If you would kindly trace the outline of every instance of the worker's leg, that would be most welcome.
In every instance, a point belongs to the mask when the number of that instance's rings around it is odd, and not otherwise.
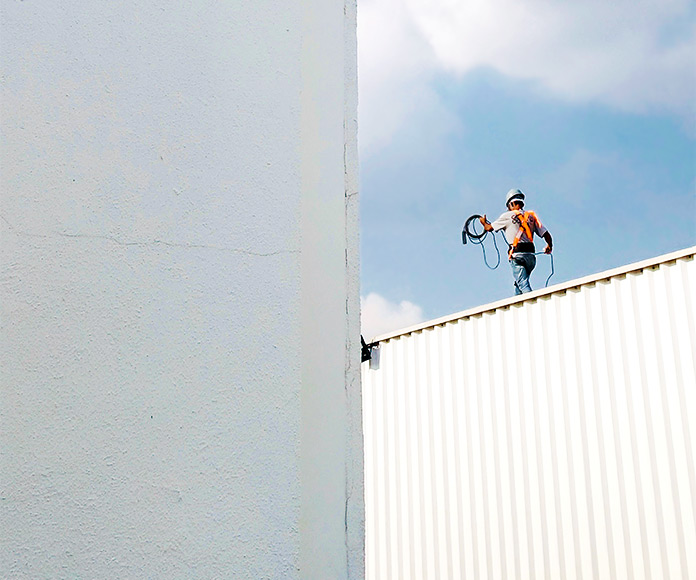
[[[536,264],[536,256],[533,254],[515,254],[511,261],[511,265],[513,273],[515,290],[516,295],[532,291],[529,279],[530,275]]]

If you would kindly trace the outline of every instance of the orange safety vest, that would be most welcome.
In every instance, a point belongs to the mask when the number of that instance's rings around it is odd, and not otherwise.
[[[541,227],[541,223],[533,211],[528,211],[524,212],[520,210],[515,210],[515,217],[519,218],[520,227],[509,249],[509,257],[510,259],[521,238],[523,231],[526,235],[531,243],[533,240],[533,232],[532,228],[535,220],[539,227]],[[532,224],[530,227],[530,220],[534,220]]]

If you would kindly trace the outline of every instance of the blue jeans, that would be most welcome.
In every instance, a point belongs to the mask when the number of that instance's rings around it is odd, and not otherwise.
[[[536,256],[531,253],[517,253],[512,256],[510,262],[514,279],[515,294],[518,295],[532,291],[529,280],[531,274],[536,265]]]

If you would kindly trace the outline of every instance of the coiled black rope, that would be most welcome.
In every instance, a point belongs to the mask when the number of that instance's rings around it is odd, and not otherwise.
[[[489,233],[485,229],[480,233],[475,230],[472,224],[480,223],[479,220],[482,216],[475,214],[466,219],[462,232],[462,243],[466,244],[468,239],[471,243],[480,245],[482,249],[484,262],[487,267],[492,270],[497,269],[501,261],[499,249],[497,245],[495,233],[493,235],[493,241],[497,256],[497,262],[493,267],[488,263],[484,241]]]
[[[475,223],[480,223],[479,220],[482,216],[478,214],[474,214],[467,219],[462,230],[462,243],[467,245],[467,240],[474,244],[480,245],[482,249],[484,262],[489,269],[494,270],[498,268],[501,260],[500,253],[496,240],[495,232],[492,233],[493,241],[497,256],[496,264],[492,267],[488,262],[484,241],[489,232],[484,229],[481,233],[474,228]],[[533,255],[549,255],[551,262],[551,272],[546,281],[545,287],[548,287],[548,283],[555,272],[554,265],[553,254],[547,254],[544,252],[537,252]],[[510,246],[501,231],[502,238],[510,249]]]

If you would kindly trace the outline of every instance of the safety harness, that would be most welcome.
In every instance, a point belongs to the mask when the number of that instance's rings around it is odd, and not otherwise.
[[[510,259],[515,252],[524,232],[531,244],[533,241],[533,227],[535,226],[534,221],[541,228],[541,223],[533,211],[529,211],[513,210],[515,215],[514,215],[513,220],[520,225],[520,226],[511,245],[510,246],[508,255]]]

